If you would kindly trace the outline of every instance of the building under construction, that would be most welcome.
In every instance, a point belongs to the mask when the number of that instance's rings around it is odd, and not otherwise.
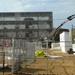
[[[1,13],[0,14],[0,37],[1,41],[4,37],[4,39],[11,39],[12,37],[18,39],[33,40],[38,40],[39,38],[43,38],[51,32],[53,28],[53,16],[52,12],[3,12]]]

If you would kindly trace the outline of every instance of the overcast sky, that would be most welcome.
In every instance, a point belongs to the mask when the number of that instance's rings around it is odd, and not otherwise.
[[[75,14],[75,0],[0,0],[0,12],[30,12],[35,11],[33,12],[38,11],[36,12],[43,11],[41,12],[45,11],[46,13],[46,11],[49,12],[47,11],[51,12],[49,11],[53,12],[53,23],[54,27],[56,27],[62,23],[67,17],[73,14]],[[64,25],[64,28],[68,28],[71,29],[73,24],[74,26],[75,24],[75,19],[73,19],[73,20],[69,22]]]

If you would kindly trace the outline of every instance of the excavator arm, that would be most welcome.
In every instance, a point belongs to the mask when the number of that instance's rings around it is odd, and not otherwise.
[[[67,18],[67,19],[63,22],[56,28],[44,38],[47,38],[48,40],[48,38],[52,40],[54,40],[54,39],[57,34],[59,30],[66,22],[70,21],[75,18],[75,14],[73,15],[72,15],[68,17]]]
[[[72,15],[67,18],[69,20],[73,20],[71,19],[75,18],[75,14]]]

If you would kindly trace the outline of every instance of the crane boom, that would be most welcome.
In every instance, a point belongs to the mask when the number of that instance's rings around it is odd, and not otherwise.
[[[68,17],[67,18],[64,22],[63,22],[56,28],[50,33],[45,37],[50,38],[54,39],[59,30],[66,22],[70,21],[75,18],[75,14],[72,15]]]

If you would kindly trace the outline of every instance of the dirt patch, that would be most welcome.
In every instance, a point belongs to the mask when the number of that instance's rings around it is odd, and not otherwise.
[[[63,53],[59,50],[54,51],[50,50],[46,51],[45,49],[44,52],[50,54],[50,55],[63,56],[61,58],[53,59],[46,57],[35,57],[35,61],[32,63],[26,66],[25,62],[24,64],[21,64],[21,70],[17,72],[22,73],[24,73],[22,75],[26,73],[27,74],[37,75],[42,74],[47,74],[45,75],[49,74],[54,75],[52,74],[59,75],[75,75],[75,55],[71,54]],[[7,75],[11,73],[11,68],[10,70],[8,69],[3,70],[5,71],[5,75]],[[0,70],[0,75],[2,75],[2,73],[3,73],[1,69]],[[1,62],[2,58],[1,56],[0,59],[0,63],[2,63],[2,60]],[[16,75],[20,75],[18,74],[13,74]]]

